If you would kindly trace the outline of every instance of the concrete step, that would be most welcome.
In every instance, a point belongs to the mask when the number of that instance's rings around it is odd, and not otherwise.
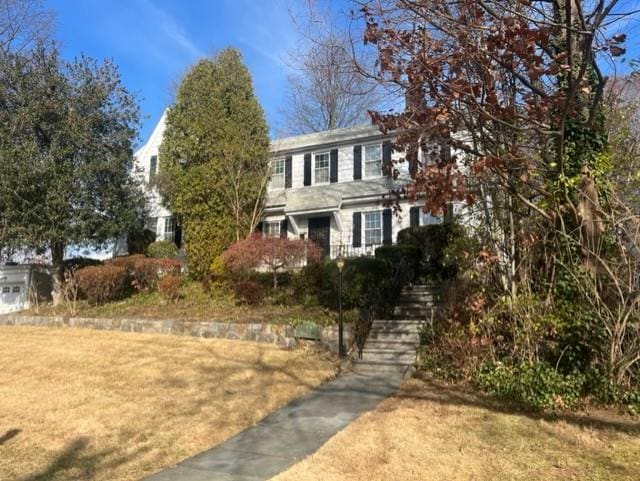
[[[433,309],[429,308],[406,308],[399,306],[394,309],[393,314],[393,318],[396,319],[404,318],[406,319],[423,320],[430,319],[433,313]]]
[[[416,359],[416,356],[406,355],[406,354],[401,356],[390,354],[384,354],[374,355],[363,353],[360,362],[387,363],[392,363],[396,364],[409,365],[414,363]]]
[[[378,361],[374,360],[369,360],[361,359],[356,362],[356,367],[361,367],[359,368],[367,367],[379,369],[382,368],[401,368],[411,366],[414,362],[410,362],[382,360]]]
[[[394,339],[384,340],[386,339],[378,339],[371,337],[366,341],[364,348],[367,349],[379,349],[402,350],[406,351],[411,350],[415,351],[418,345],[414,340],[407,341],[403,341]]]
[[[437,306],[437,302],[425,301],[422,300],[400,299],[396,305],[399,306],[411,308],[418,307],[424,307],[433,308]]]
[[[367,342],[366,347],[370,340],[377,341],[387,342],[388,341],[396,341],[401,342],[414,343],[418,345],[420,340],[420,336],[419,332],[413,331],[407,331],[405,330],[401,331],[397,330],[392,332],[384,331],[374,331],[370,332]]]
[[[415,329],[413,328],[421,329],[426,323],[426,321],[413,319],[388,319],[390,320],[378,321],[373,321],[371,328],[373,329],[375,328],[388,330],[391,329]]]

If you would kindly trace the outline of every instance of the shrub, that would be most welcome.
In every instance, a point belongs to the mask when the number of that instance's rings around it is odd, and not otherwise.
[[[365,307],[365,302],[369,292],[374,288],[377,292],[376,300],[380,301],[379,305],[375,306],[375,310],[380,312],[385,310],[388,303],[392,303],[394,295],[391,290],[392,271],[385,261],[371,257],[360,257],[346,260],[343,270],[342,295],[343,309],[361,308]],[[324,271],[324,280],[320,295],[321,305],[336,310],[339,302],[339,272],[335,260],[325,264]]]
[[[384,261],[393,269],[404,264],[408,270],[408,280],[413,281],[418,275],[420,271],[420,261],[422,254],[421,248],[411,244],[398,244],[396,245],[388,245],[379,247],[375,252],[375,257]]]
[[[236,276],[248,276],[249,272],[260,267],[265,267],[271,272],[273,288],[278,288],[278,274],[291,268],[301,266],[305,261],[310,262],[320,259],[321,251],[314,243],[297,239],[266,237],[259,235],[254,235],[234,243],[223,254],[225,265]]]
[[[180,295],[180,288],[182,284],[182,279],[180,276],[172,275],[167,275],[158,281],[158,290],[161,296],[165,299],[171,302],[174,302],[179,299]]]
[[[128,279],[126,269],[122,267],[114,265],[104,265],[100,266],[92,266],[83,268],[76,271],[76,277],[80,291],[87,299],[90,304],[98,305],[123,298],[126,294],[128,289]]]
[[[175,259],[178,254],[178,249],[175,243],[167,240],[161,240],[153,242],[148,246],[147,251],[147,256],[154,258],[162,258]]]
[[[234,285],[234,293],[237,301],[246,303],[253,306],[259,305],[263,303],[265,295],[265,292],[263,286],[257,282],[249,280],[239,280]]]
[[[83,257],[77,257],[64,260],[64,268],[65,272],[72,272],[79,269],[86,267],[93,266],[98,266],[103,264],[102,261],[95,259]]]
[[[444,280],[454,278],[457,272],[457,265],[448,259],[446,249],[459,238],[464,237],[464,229],[458,224],[451,222],[441,224],[411,227],[400,231],[398,235],[398,245],[411,245],[419,250],[419,259],[417,275],[430,282],[440,282]]]
[[[109,263],[126,269],[130,284],[135,290],[149,292],[157,289],[159,280],[168,275],[180,275],[181,265],[178,261],[173,259],[161,258],[151,258],[140,255],[118,257],[113,259]]]
[[[523,405],[537,409],[560,409],[574,407],[580,399],[585,382],[585,377],[582,373],[563,374],[558,372],[548,364],[543,362],[533,363],[523,362],[516,365],[485,363],[474,374],[473,381],[476,386],[489,394],[511,400]]]
[[[137,228],[139,229],[134,229],[127,234],[127,239],[128,251],[130,255],[140,254],[144,254],[148,248],[156,239],[156,232],[145,228]]]

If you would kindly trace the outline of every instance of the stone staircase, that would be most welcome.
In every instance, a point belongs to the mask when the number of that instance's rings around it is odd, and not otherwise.
[[[372,373],[383,371],[399,371],[406,376],[411,372],[419,345],[421,329],[425,323],[430,322],[437,303],[437,289],[431,286],[415,285],[403,288],[397,305],[394,310],[392,318],[384,320],[374,320],[362,352],[362,358],[357,360],[354,367],[357,372]]]

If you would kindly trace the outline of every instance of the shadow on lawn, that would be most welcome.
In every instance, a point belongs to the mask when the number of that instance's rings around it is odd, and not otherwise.
[[[19,434],[22,431],[19,429],[10,429],[5,432],[1,437],[0,435],[0,446],[1,446]]]
[[[575,426],[600,430],[611,430],[631,435],[640,434],[640,421],[604,412],[588,414],[573,412],[552,411],[554,412],[533,411],[516,404],[507,402],[475,391],[467,386],[448,384],[425,375],[417,377],[425,383],[428,389],[408,389],[400,390],[395,396],[399,398],[406,398],[423,400],[443,405],[454,405],[483,408],[498,413],[520,415],[535,420],[542,420],[550,422],[562,421]]]
[[[106,462],[105,459],[111,457],[117,450],[112,448],[94,452],[89,449],[89,438],[85,437],[78,437],[69,443],[62,452],[57,455],[43,470],[29,475],[19,481],[49,481],[55,479],[92,479],[97,470],[109,470],[127,462],[138,454],[147,449],[139,449],[132,453],[125,456],[119,456]]]

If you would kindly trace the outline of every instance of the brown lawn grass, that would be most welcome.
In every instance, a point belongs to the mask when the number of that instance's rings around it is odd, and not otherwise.
[[[335,363],[319,354],[301,350],[284,351],[270,345],[238,341],[62,328],[0,327],[0,481],[135,480],[212,446],[256,422],[270,412],[334,375]]]
[[[435,381],[413,379],[406,382],[397,394],[381,403],[377,409],[364,415],[330,440],[317,452],[272,480],[279,481],[343,480],[392,481],[500,481],[504,480],[549,481],[571,480],[590,481],[636,481],[640,479],[640,422],[608,413],[572,414],[545,416],[512,412],[500,403],[477,395],[463,388],[449,386]]]

